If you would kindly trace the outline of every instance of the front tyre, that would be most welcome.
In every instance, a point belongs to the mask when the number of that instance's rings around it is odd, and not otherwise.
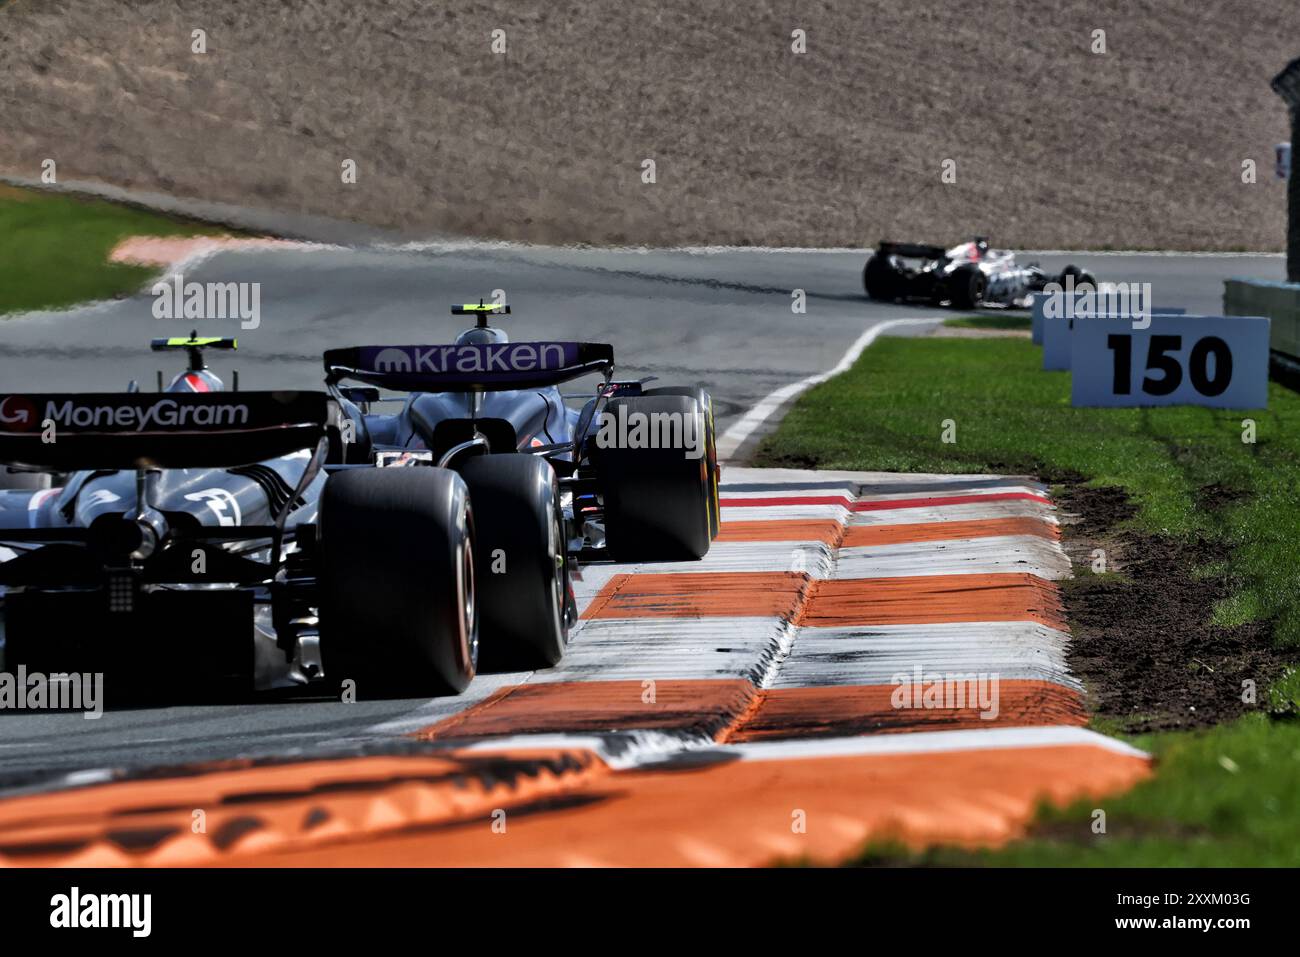
[[[337,471],[326,480],[319,507],[320,573],[320,626],[325,672],[333,680],[355,679],[359,693],[378,696],[460,694],[475,676],[478,647],[476,612],[473,519],[468,491],[460,476],[446,469],[415,467]]]

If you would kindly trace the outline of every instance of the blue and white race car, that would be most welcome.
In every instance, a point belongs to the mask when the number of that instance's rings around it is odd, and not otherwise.
[[[948,249],[922,244],[882,242],[866,262],[863,273],[864,290],[871,299],[879,301],[923,301],[933,305],[948,304],[957,309],[970,309],[980,305],[1018,306],[1031,293],[1041,291],[1049,283],[1055,282],[1066,288],[1087,283],[1096,286],[1092,273],[1070,264],[1058,274],[1049,274],[1036,264],[1018,265],[1011,250],[991,249],[985,237],[976,238]]]

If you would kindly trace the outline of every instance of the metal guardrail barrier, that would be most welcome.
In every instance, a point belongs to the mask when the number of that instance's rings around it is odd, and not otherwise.
[[[1270,318],[1270,334],[1271,374],[1273,378],[1292,389],[1300,389],[1300,283],[1235,278],[1225,280],[1224,301],[1224,315],[1229,316],[1266,316]]]

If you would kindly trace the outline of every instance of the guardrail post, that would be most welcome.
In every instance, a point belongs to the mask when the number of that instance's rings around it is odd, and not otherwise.
[[[1287,276],[1289,282],[1300,282],[1300,172],[1294,166],[1288,182]],[[1291,61],[1272,81],[1272,88],[1286,103],[1290,112],[1292,133],[1291,140],[1292,144],[1300,144],[1300,57]]]

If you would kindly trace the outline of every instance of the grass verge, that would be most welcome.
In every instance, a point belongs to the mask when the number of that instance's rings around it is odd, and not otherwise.
[[[105,299],[134,292],[158,271],[154,268],[108,262],[108,254],[119,241],[131,235],[186,236],[222,233],[219,229],[108,202],[43,191],[21,189],[0,185],[0,258],[11,281],[0,283],[0,315],[31,310],[61,308],[85,301]]]
[[[1247,413],[1199,408],[1075,409],[1069,403],[1069,374],[1042,372],[1040,350],[1021,339],[909,339],[885,337],[867,350],[851,370],[807,392],[757,452],[757,465],[866,470],[1027,473],[1052,481],[1122,489],[1134,508],[1124,524],[1145,540],[1162,541],[1195,556],[1209,542],[1227,558],[1190,569],[1220,583],[1217,602],[1204,613],[1223,629],[1255,623],[1292,661],[1300,656],[1300,550],[1293,546],[1300,525],[1300,396],[1271,384],[1268,410]],[[868,848],[858,863],[902,858],[913,863],[1099,864],[1296,864],[1300,819],[1288,810],[1300,802],[1300,724],[1293,720],[1300,697],[1300,680],[1290,671],[1271,688],[1260,688],[1260,710],[1218,726],[1191,732],[1164,732],[1129,739],[1158,757],[1157,775],[1125,795],[1106,799],[1108,834],[1091,832],[1093,802],[1061,810],[1044,810],[1027,840],[1001,850],[974,852],[943,848],[912,856],[891,848]]]
[[[1138,507],[1134,522],[1148,532],[1188,540],[1207,538],[1229,544],[1237,587],[1215,613],[1222,624],[1275,619],[1277,639],[1286,647],[1300,649],[1300,550],[1294,546],[1300,523],[1300,395],[1271,383],[1268,410],[1248,412],[1184,407],[1148,409],[1075,409],[1070,406],[1069,373],[1040,371],[1041,352],[1025,340],[956,340],[883,338],[849,371],[806,393],[758,451],[756,465],[951,473],[993,472],[1038,474],[1051,482],[1064,475],[1082,475],[1096,485],[1123,487]],[[1223,507],[1204,508],[1207,495]],[[947,430],[956,441],[943,441]]]

